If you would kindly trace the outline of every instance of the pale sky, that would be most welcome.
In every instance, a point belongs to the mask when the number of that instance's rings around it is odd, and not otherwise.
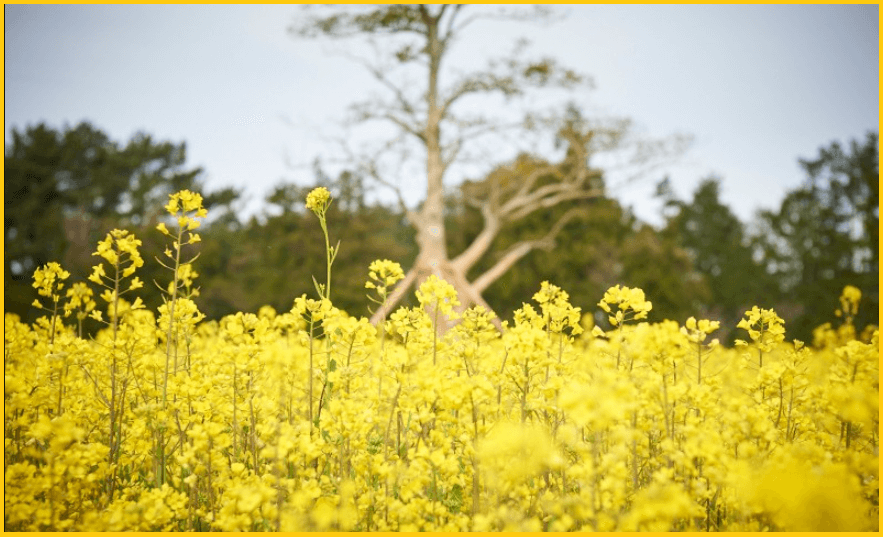
[[[659,224],[659,203],[651,196],[657,181],[668,174],[679,197],[688,198],[700,180],[714,173],[722,178],[722,198],[744,222],[759,208],[775,208],[785,193],[804,179],[796,159],[816,156],[820,146],[862,138],[879,124],[879,18],[877,5],[571,5],[559,7],[562,20],[547,27],[521,23],[476,23],[452,51],[447,64],[455,69],[490,54],[506,52],[515,38],[526,35],[533,43],[532,50],[592,76],[596,87],[570,96],[589,114],[629,116],[646,136],[690,134],[695,142],[677,163],[657,170],[637,183],[615,190],[613,195],[648,222]],[[254,213],[273,186],[286,179],[310,185],[312,172],[286,163],[305,163],[332,150],[320,137],[342,135],[330,121],[342,118],[346,105],[380,90],[359,66],[340,56],[329,56],[330,44],[292,38],[286,30],[300,12],[296,5],[5,5],[5,133],[43,121],[56,128],[88,120],[122,144],[140,129],[160,140],[186,141],[189,166],[203,166],[208,187],[241,186],[250,200],[246,210]],[[447,178],[452,185],[469,173],[473,177],[515,155],[517,147],[506,148],[482,170],[454,168]],[[420,199],[420,180],[398,178],[412,203]]]

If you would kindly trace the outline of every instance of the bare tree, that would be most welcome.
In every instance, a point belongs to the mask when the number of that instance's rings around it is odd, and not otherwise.
[[[384,307],[374,314],[374,322],[394,308],[407,290],[433,273],[455,286],[464,309],[477,303],[491,309],[482,297],[482,292],[531,250],[553,246],[555,235],[579,213],[569,210],[539,238],[514,245],[489,269],[470,282],[466,274],[486,254],[503,226],[535,212],[564,203],[605,195],[600,170],[590,168],[589,159],[594,153],[626,147],[628,123],[588,123],[572,110],[564,117],[538,113],[534,107],[517,119],[486,116],[481,108],[482,98],[501,96],[511,103],[540,89],[571,89],[592,84],[590,80],[548,58],[524,60],[524,41],[518,43],[510,56],[488,60],[486,67],[470,72],[441,69],[452,44],[467,27],[479,19],[549,21],[552,14],[544,7],[514,11],[504,8],[492,13],[486,10],[473,13],[463,5],[385,5],[309,8],[291,30],[300,37],[363,38],[376,54],[370,60],[363,55],[350,57],[365,67],[386,93],[351,106],[355,122],[381,121],[393,126],[398,134],[367,154],[353,155],[362,171],[395,192],[402,210],[416,231],[419,255]],[[567,146],[566,156],[558,163],[537,162],[527,170],[511,169],[505,182],[502,174],[491,175],[481,188],[472,188],[470,202],[481,211],[485,226],[472,243],[455,257],[447,250],[444,219],[444,178],[453,164],[474,155],[469,150],[481,146],[480,140],[540,128],[551,129]],[[404,161],[415,146],[425,153],[426,198],[418,208],[409,208],[398,186],[390,178],[382,157],[397,153]],[[637,145],[628,160],[630,164],[647,162],[660,146]],[[334,10],[322,15],[310,14],[313,9]]]

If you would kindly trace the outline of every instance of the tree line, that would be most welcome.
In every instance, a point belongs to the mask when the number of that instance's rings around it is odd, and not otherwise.
[[[751,222],[742,222],[720,198],[721,178],[705,177],[687,200],[678,198],[665,180],[658,183],[657,194],[664,205],[661,227],[648,225],[603,191],[604,173],[592,176],[599,195],[578,197],[529,214],[498,230],[464,275],[499,316],[505,320],[547,280],[569,291],[573,302],[591,314],[602,291],[615,284],[642,288],[654,303],[654,316],[682,321],[693,315],[722,321],[723,327],[733,327],[746,309],[756,304],[777,309],[793,337],[812,342],[812,329],[826,320],[833,321],[839,293],[846,284],[858,287],[864,295],[855,325],[878,324],[879,297],[879,186],[877,133],[869,133],[844,145],[836,141],[818,149],[818,155],[799,160],[807,178],[773,210],[760,211]],[[57,260],[81,282],[90,274],[95,244],[112,228],[130,229],[144,244],[143,281],[160,280],[159,265],[148,260],[161,255],[162,237],[155,230],[168,195],[184,188],[201,191],[210,217],[200,232],[204,239],[195,269],[200,274],[197,304],[210,319],[267,305],[286,312],[296,296],[313,293],[312,277],[324,272],[324,252],[317,223],[303,206],[306,193],[315,186],[327,186],[336,198],[328,214],[329,233],[342,243],[335,267],[335,304],[354,315],[369,315],[364,285],[370,261],[386,257],[412,267],[420,253],[415,228],[409,225],[405,207],[368,201],[371,177],[355,168],[332,177],[317,172],[315,185],[280,184],[265,196],[265,211],[246,219],[236,211],[242,192],[232,188],[208,191],[199,169],[186,165],[186,144],[153,139],[149,134],[137,134],[124,144],[112,140],[96,126],[85,123],[59,129],[41,124],[14,131],[5,149],[4,274],[5,310],[31,321],[40,313],[30,305],[35,295],[30,282],[35,268]],[[535,155],[523,154],[483,176],[445,189],[442,201],[446,248],[453,253],[466,250],[486,230],[480,200],[487,200],[492,192],[532,177],[533,188],[559,183],[573,161],[549,162]],[[510,270],[486,277],[509,256],[515,258]],[[148,307],[158,308],[158,293],[144,293]]]

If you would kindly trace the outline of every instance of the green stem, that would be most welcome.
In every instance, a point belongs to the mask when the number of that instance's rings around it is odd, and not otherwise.
[[[319,216],[320,224],[322,228],[326,245],[326,259],[327,263],[326,274],[326,285],[324,298],[330,301],[331,281],[331,268],[333,261],[333,254],[330,245],[330,241],[327,226],[325,215],[323,214]]]
[[[437,359],[437,347],[438,325],[438,321],[439,305],[437,300],[435,305],[435,309],[433,321],[433,365],[436,365]]]
[[[313,359],[313,322],[311,317],[309,332],[309,359],[308,382],[308,419],[312,428],[313,420],[313,366],[314,368]]]
[[[178,272],[180,264],[180,258],[182,245],[181,242],[184,230],[179,225],[179,229],[176,244],[176,255],[174,269],[172,290],[168,308],[169,321],[167,333],[166,356],[165,368],[163,384],[163,407],[165,407],[167,400],[167,388],[170,364],[172,336],[174,323],[174,309],[177,297],[178,279]]]
[[[50,331],[50,339],[49,344],[50,348],[53,348],[57,316],[58,316],[57,309],[58,311],[58,296],[52,298],[54,302],[51,322]]]
[[[112,466],[116,458],[116,452],[119,444],[115,442],[117,417],[116,413],[117,403],[117,379],[116,346],[118,327],[118,311],[120,275],[120,252],[117,246],[115,268],[113,301],[113,310],[111,318],[112,326],[112,339],[110,381],[111,385],[111,395],[109,412],[110,414],[110,426],[108,462]],[[109,477],[109,494],[108,501],[112,501],[115,483],[111,474]]]
[[[238,372],[236,363],[234,357],[233,366],[233,396],[232,419],[233,432],[232,437],[232,446],[233,460],[237,461],[237,438],[239,434],[239,430],[237,416],[237,400],[238,398],[237,381]]]

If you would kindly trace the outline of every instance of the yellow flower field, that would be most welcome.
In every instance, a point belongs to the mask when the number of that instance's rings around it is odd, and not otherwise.
[[[611,287],[597,305],[610,319],[601,327],[561,289],[545,281],[500,332],[491,322],[493,314],[475,306],[460,313],[454,288],[438,278],[427,279],[417,291],[418,307],[399,309],[378,327],[335,308],[330,298],[331,263],[337,251],[328,240],[323,214],[331,200],[320,192],[308,198],[326,236],[328,273],[315,298],[293,297],[291,311],[262,310],[206,321],[194,301],[199,235],[193,232],[205,215],[200,195],[182,190],[166,206],[170,219],[157,230],[170,240],[163,261],[170,278],[152,291],[138,279],[140,241],[126,231],[114,230],[98,245],[91,285],[68,282],[70,275],[55,263],[34,274],[35,304],[47,313],[32,326],[5,315],[4,526],[7,531],[236,531],[518,531],[669,531],[878,531],[879,338],[875,327],[859,330],[851,322],[861,294],[849,286],[840,296],[837,323],[820,325],[813,342],[788,341],[783,319],[760,305],[746,312],[736,348],[725,348],[712,338],[720,323],[710,319],[654,320],[651,302],[639,288]],[[384,260],[366,267],[366,291],[381,305],[403,273],[398,264]],[[165,304],[156,313],[143,308],[139,292],[164,292]],[[81,333],[87,315],[106,324],[94,337]],[[460,322],[445,332],[439,328],[455,317]],[[838,306],[836,289],[832,291],[832,312]]]

